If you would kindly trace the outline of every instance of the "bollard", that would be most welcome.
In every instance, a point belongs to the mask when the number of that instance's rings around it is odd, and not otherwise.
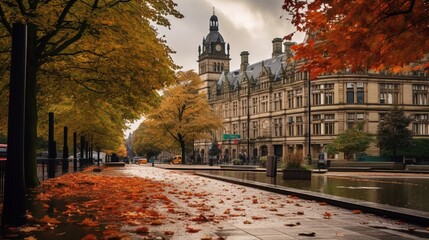
[[[77,172],[77,134],[75,131],[73,134],[73,171],[76,172]]]
[[[64,134],[63,151],[62,169],[62,173],[68,173],[69,164],[68,157],[68,129],[65,125],[64,130]]]
[[[48,152],[48,178],[53,178],[55,177],[56,159],[55,161],[56,155],[56,148],[54,138],[54,114],[53,112],[49,112],[49,133]]]
[[[266,171],[266,176],[271,177],[276,177],[277,171],[277,162],[274,156],[267,156]]]

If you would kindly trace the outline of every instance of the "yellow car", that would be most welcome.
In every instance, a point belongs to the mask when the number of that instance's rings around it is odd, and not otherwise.
[[[175,164],[180,164],[182,159],[181,155],[177,155],[175,156],[171,159],[170,163]]]

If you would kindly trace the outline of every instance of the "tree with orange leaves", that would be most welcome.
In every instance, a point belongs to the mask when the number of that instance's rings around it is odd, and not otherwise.
[[[396,72],[408,70],[428,70],[429,61],[424,61],[425,54],[429,53],[429,0],[399,0],[395,1],[387,0],[357,0],[353,1],[345,0],[332,1],[328,0],[284,0],[283,9],[290,15],[292,24],[301,32],[307,32],[307,42],[294,46],[296,59],[306,59],[305,69],[310,70],[313,77],[317,76],[322,73],[333,73],[346,69],[354,71],[376,70],[390,70]],[[284,38],[291,39],[293,32]]]

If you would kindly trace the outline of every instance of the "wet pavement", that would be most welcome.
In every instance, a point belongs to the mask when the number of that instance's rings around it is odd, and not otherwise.
[[[123,174],[146,178],[167,183],[166,195],[176,204],[174,212],[160,209],[168,220],[168,224],[150,227],[150,231],[154,233],[162,233],[168,231],[174,232],[173,236],[164,236],[164,239],[234,239],[238,240],[257,239],[384,239],[392,240],[399,239],[429,239],[429,223],[423,223],[419,226],[362,212],[361,209],[346,209],[313,200],[307,200],[299,198],[291,194],[285,195],[257,189],[195,175],[176,170],[171,170],[143,165],[128,165],[124,168],[118,168],[117,171]],[[141,239],[137,235],[134,239]],[[127,226],[123,226],[125,231]]]

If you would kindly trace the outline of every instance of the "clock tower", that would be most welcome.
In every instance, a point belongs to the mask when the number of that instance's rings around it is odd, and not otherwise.
[[[207,94],[208,97],[210,97],[211,88],[213,88],[223,72],[228,72],[230,63],[229,52],[229,44],[226,45],[222,36],[219,32],[219,26],[218,19],[213,10],[213,14],[210,18],[209,23],[209,32],[207,36],[203,38],[202,44],[198,48],[198,71],[199,75],[203,82],[200,92]]]

